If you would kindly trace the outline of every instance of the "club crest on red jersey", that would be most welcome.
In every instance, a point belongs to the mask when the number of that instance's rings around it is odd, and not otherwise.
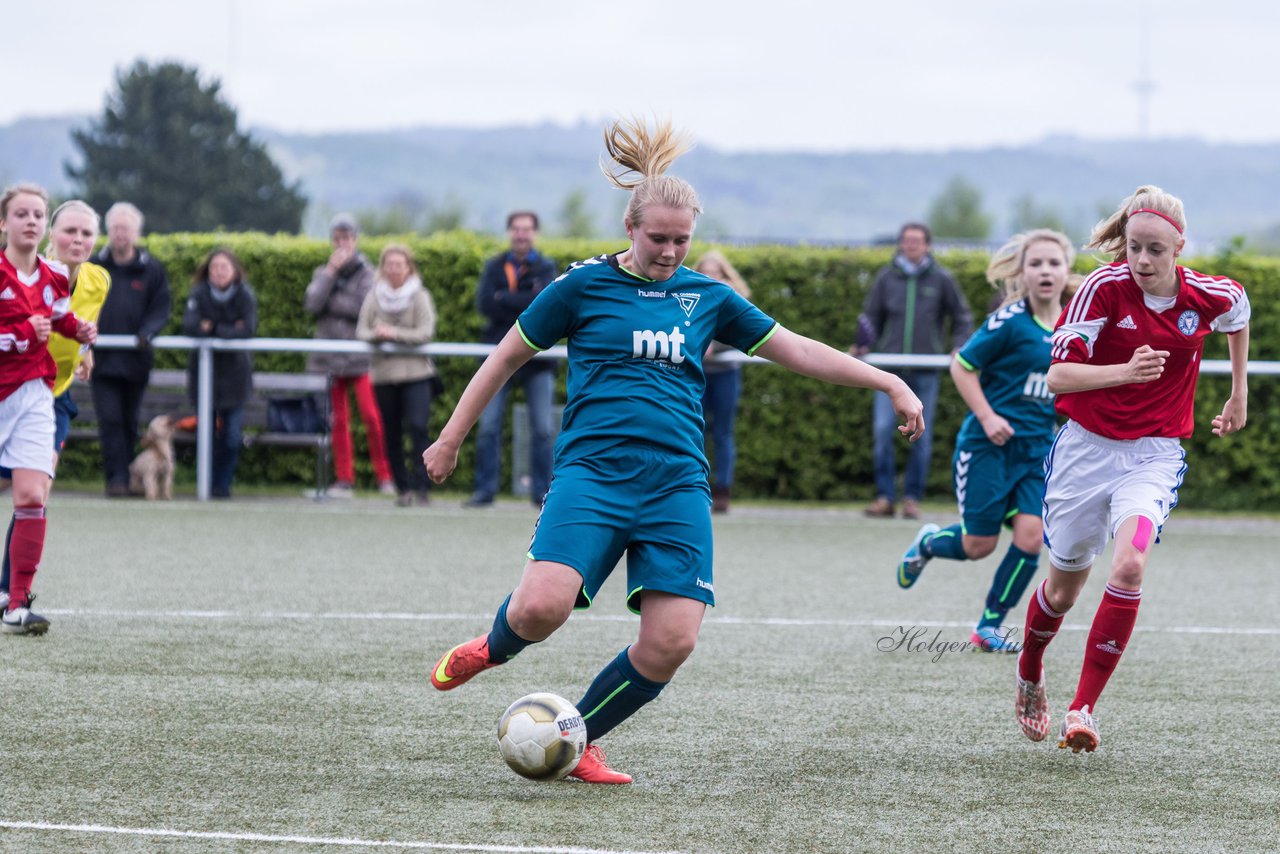
[[[1200,324],[1200,315],[1195,311],[1191,310],[1187,310],[1180,315],[1177,322],[1177,327],[1184,335],[1191,336],[1197,331]]]
[[[52,285],[45,285],[42,295],[45,305],[51,307],[53,306],[55,299],[55,293]]]

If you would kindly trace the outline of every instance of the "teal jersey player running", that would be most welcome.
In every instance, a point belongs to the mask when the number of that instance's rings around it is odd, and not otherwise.
[[[1052,395],[1048,390],[1046,376],[1051,357],[1053,327],[1039,320],[1024,299],[999,309],[988,317],[958,353],[956,359],[966,370],[979,375],[982,392],[992,408],[1007,420],[1019,440],[1043,448],[1038,454],[1042,459],[1056,432],[1056,418]],[[963,421],[956,442],[958,448],[973,450],[992,444],[978,419],[971,411]]]
[[[601,670],[576,705],[587,726],[588,747],[570,776],[591,783],[629,783],[632,777],[609,767],[596,741],[656,697],[692,652],[707,605],[713,604],[711,500],[702,441],[703,354],[714,339],[797,372],[840,385],[883,390],[904,422],[899,431],[915,440],[923,431],[922,405],[902,380],[784,328],[726,286],[683,267],[700,207],[692,186],[662,172],[686,147],[668,123],[652,129],[639,122],[616,122],[606,131],[605,145],[621,172],[607,174],[612,184],[632,192],[623,221],[631,244],[625,251],[578,263],[538,296],[473,377],[437,441],[423,455],[429,476],[440,483],[454,470],[460,444],[498,389],[537,352],[567,339],[569,369],[564,423],[556,448],[552,479],[519,584],[499,609],[488,632],[445,652],[430,675],[435,689],[450,690],[552,635],[577,607],[585,607],[625,556],[628,606],[640,615],[638,637]]]
[[[556,449],[557,466],[629,442],[643,442],[677,455],[705,461],[702,437],[701,397],[705,382],[702,359],[713,339],[751,354],[772,335],[778,324],[728,286],[682,266],[665,282],[656,282],[622,268],[615,255],[604,255],[574,264],[540,294],[518,320],[519,331],[530,347],[543,351],[566,337],[568,341],[567,401]]]
[[[962,522],[943,529],[932,523],[922,527],[896,567],[899,587],[911,588],[931,557],[976,561],[994,552],[1003,525],[1013,528],[1013,540],[997,569],[971,641],[979,651],[1017,651],[1002,623],[1009,609],[1016,605],[1036,572],[1043,533],[1040,515],[1044,497],[1044,459],[1054,437],[1056,419],[1046,377],[1051,360],[1051,337],[1074,254],[1068,238],[1055,232],[1040,230],[1017,236],[993,256],[987,278],[1011,292],[1003,305],[991,314],[960,350],[951,367],[952,378],[971,411],[959,430],[953,464],[955,491]]]

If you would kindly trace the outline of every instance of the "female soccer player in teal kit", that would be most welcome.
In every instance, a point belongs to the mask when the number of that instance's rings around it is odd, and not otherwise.
[[[1043,462],[1058,426],[1046,378],[1051,358],[1051,334],[1060,314],[1075,252],[1068,237],[1056,231],[1039,229],[1016,236],[993,255],[986,277],[1005,295],[1000,307],[983,322],[957,355],[949,372],[970,410],[959,431],[954,459],[954,481],[962,522],[940,530],[936,524],[924,524],[897,566],[897,582],[903,589],[912,587],[930,559],[979,560],[995,551],[1002,525],[1012,528],[1012,541],[997,568],[970,643],[984,651],[1016,651],[1018,644],[1010,641],[1011,631],[1001,627],[1007,612],[1017,604],[1037,570],[1043,535],[1041,519],[1045,479]]]
[[[702,356],[713,339],[768,359],[793,371],[839,385],[882,390],[890,396],[903,425],[898,430],[914,439],[923,431],[922,405],[901,379],[784,328],[724,284],[683,267],[701,207],[691,185],[664,172],[688,147],[667,122],[652,130],[641,122],[616,122],[605,131],[605,146],[619,170],[606,174],[613,185],[632,193],[623,221],[631,244],[625,251],[577,262],[542,292],[473,377],[439,438],[423,455],[428,474],[438,484],[454,470],[459,446],[493,395],[532,356],[566,338],[569,356],[567,398],[550,487],[518,586],[497,611],[491,631],[446,652],[431,673],[432,685],[447,691],[553,634],[576,607],[587,607],[623,554],[627,556],[627,605],[640,616],[639,638],[603,668],[577,705],[587,724],[589,746],[572,776],[592,783],[629,783],[632,777],[609,768],[595,741],[654,699],[693,651],[706,606],[714,603],[710,503],[700,402],[705,384]]]

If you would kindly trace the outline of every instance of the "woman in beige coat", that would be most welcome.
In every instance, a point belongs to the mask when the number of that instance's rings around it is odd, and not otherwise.
[[[420,504],[428,503],[428,481],[420,460],[429,443],[430,406],[440,383],[432,359],[422,354],[379,350],[373,357],[371,374],[375,395],[382,418],[388,459],[397,492],[397,506],[409,506],[415,499]],[[432,297],[422,284],[410,250],[403,245],[389,244],[381,253],[374,286],[363,304],[357,324],[356,337],[367,342],[418,345],[430,342],[435,335],[436,313]],[[412,447],[406,459],[404,428],[407,423]]]

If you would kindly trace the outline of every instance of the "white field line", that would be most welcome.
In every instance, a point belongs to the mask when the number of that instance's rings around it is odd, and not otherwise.
[[[257,833],[184,831],[158,828],[133,828],[96,825],[80,825],[33,822],[0,821],[0,829],[25,830],[108,835],[275,843],[286,844],[406,849],[467,852],[496,852],[500,854],[677,854],[677,852],[635,852],[565,846],[524,846],[384,840],[261,834]]]
[[[492,614],[389,612],[317,612],[269,611],[250,612],[225,610],[122,610],[100,609],[42,609],[49,616],[209,620],[365,621],[398,621],[421,622],[456,621],[490,621]],[[949,628],[972,629],[972,622],[900,619],[841,619],[760,617],[756,618],[712,617],[705,618],[704,626],[875,628]],[[1166,626],[1137,626],[1134,631],[1161,634],[1192,634],[1280,636],[1280,627]],[[638,622],[638,618],[630,615],[574,614],[572,620],[594,622]],[[1061,628],[1068,631],[1088,631],[1089,624],[1064,624]]]

